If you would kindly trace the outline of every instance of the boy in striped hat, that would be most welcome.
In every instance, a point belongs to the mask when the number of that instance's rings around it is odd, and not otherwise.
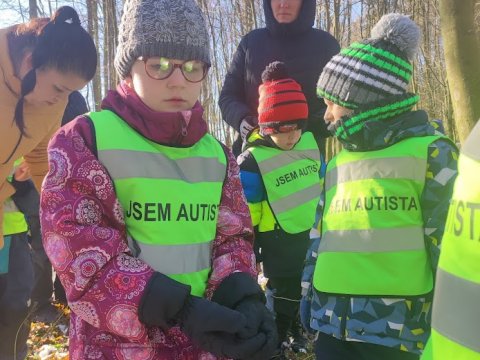
[[[242,183],[252,217],[256,237],[255,244],[258,265],[262,261],[265,276],[269,279],[267,287],[273,294],[273,308],[275,312],[279,338],[279,354],[286,345],[297,351],[304,351],[304,342],[297,319],[301,292],[300,280],[305,256],[309,242],[309,232],[314,222],[315,212],[321,189],[319,174],[321,156],[312,133],[303,131],[306,127],[308,115],[308,106],[300,85],[288,75],[284,64],[279,62],[270,63],[262,75],[263,84],[259,88],[259,126],[249,135],[245,150],[238,158]],[[294,338],[289,342],[289,331]]]
[[[412,111],[419,98],[406,90],[412,75],[412,62],[420,42],[420,29],[409,17],[398,14],[387,14],[374,26],[371,38],[345,48],[327,64],[318,82],[318,92],[327,105],[325,119],[331,132],[343,144],[343,150],[330,161],[327,167],[320,210],[321,228],[307,255],[307,262],[302,279],[305,291],[301,306],[302,324],[318,333],[315,352],[318,359],[333,360],[375,360],[418,359],[430,334],[431,307],[435,273],[450,200],[457,171],[457,149],[450,139],[435,130],[424,111]]]

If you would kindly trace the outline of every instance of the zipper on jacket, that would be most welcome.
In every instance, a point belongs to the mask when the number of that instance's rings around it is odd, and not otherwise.
[[[180,114],[181,120],[181,133],[179,138],[178,143],[181,144],[183,140],[187,135],[188,133],[187,129],[188,125],[186,120],[185,119],[183,114]]]

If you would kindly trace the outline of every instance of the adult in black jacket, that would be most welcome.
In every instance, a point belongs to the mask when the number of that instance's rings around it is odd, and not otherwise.
[[[307,130],[314,134],[321,150],[324,146],[324,140],[329,134],[323,119],[325,107],[323,100],[316,97],[316,83],[326,63],[340,50],[338,42],[327,32],[313,28],[315,17],[316,0],[263,0],[266,27],[252,31],[242,38],[226,76],[219,100],[219,104],[224,120],[244,137],[257,124],[258,88],[261,83],[261,73],[269,63],[277,60],[285,63],[290,75],[301,85],[309,106],[309,120]],[[281,11],[291,11],[290,7],[295,7],[298,2],[301,6],[297,17],[291,20],[279,16],[277,9],[286,9]],[[240,155],[242,140],[238,133],[233,146],[234,155]]]

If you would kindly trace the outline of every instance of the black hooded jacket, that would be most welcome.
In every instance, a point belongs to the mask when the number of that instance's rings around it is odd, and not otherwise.
[[[261,83],[261,74],[267,65],[274,61],[281,61],[286,64],[289,74],[293,78],[301,85],[309,106],[309,123],[307,129],[314,134],[317,141],[329,136],[323,118],[325,107],[324,102],[316,97],[316,84],[325,64],[341,49],[335,38],[325,31],[313,28],[315,17],[316,0],[304,0],[298,17],[294,22],[287,24],[280,24],[275,20],[271,7],[271,0],[263,0],[266,28],[253,30],[242,38],[226,76],[219,100],[219,104],[224,120],[238,132],[243,117],[250,116],[258,117],[258,88]],[[233,148],[235,155],[239,155],[241,148],[241,142],[237,137]]]

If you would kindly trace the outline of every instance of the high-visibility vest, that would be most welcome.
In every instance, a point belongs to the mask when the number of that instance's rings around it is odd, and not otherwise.
[[[413,296],[429,293],[433,287],[433,278],[431,266],[425,246],[422,213],[420,201],[425,182],[427,167],[428,145],[442,137],[436,136],[408,138],[384,149],[365,152],[354,152],[343,150],[328,164],[325,179],[325,202],[322,232],[314,276],[314,285],[317,290],[328,293],[341,294],[385,296]]]
[[[4,201],[3,208],[4,212],[3,225],[3,234],[4,236],[26,232],[28,231],[28,225],[26,221],[25,217],[23,213],[19,211],[17,207],[11,198],[9,198]]]
[[[180,282],[191,286],[191,293],[203,297],[211,268],[212,244],[216,236],[217,220],[223,185],[226,174],[227,162],[225,151],[217,140],[208,134],[191,147],[176,148],[158,144],[143,137],[113,112],[107,110],[89,114],[95,129],[98,158],[108,171],[113,181],[116,194],[123,209],[130,247],[133,253],[147,263],[154,269]]]
[[[320,161],[320,153],[317,144],[311,132],[305,132],[297,144],[290,150],[285,150],[264,146],[252,146],[249,150],[257,162],[266,191],[268,204],[279,226],[287,233],[296,234],[311,229],[315,219],[315,211],[319,201],[321,190],[321,184],[319,179]],[[272,217],[265,217],[265,219],[272,219]]]
[[[432,315],[431,353],[434,360],[480,360],[480,182],[479,178],[480,170],[480,123],[478,123],[464,145],[459,158],[459,175],[456,181],[443,239],[440,258],[436,278],[436,284]]]
[[[4,215],[3,222],[3,235],[5,236],[29,231],[28,230],[28,225],[25,218],[24,214],[21,212],[19,210],[12,199],[9,198],[4,201],[3,206]],[[19,159],[15,162],[14,167],[19,165],[24,159]],[[13,176],[13,174],[6,179],[10,182]]]

